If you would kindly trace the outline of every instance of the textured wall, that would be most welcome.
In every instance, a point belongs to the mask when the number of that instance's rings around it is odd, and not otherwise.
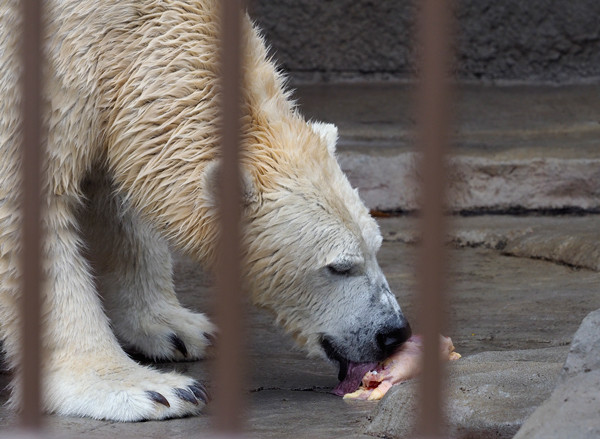
[[[252,0],[252,15],[261,25],[281,65],[299,79],[331,80],[349,78],[410,78],[414,71],[414,52],[411,40],[417,2],[405,0]],[[579,81],[600,76],[600,0],[456,0],[456,14],[459,22],[457,68],[462,79],[546,81]]]

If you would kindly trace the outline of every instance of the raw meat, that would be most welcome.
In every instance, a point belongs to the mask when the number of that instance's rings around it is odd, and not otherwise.
[[[404,343],[398,351],[369,371],[362,378],[360,387],[356,391],[344,394],[344,399],[372,400],[378,400],[382,398],[393,385],[413,378],[420,373],[420,364],[423,344],[421,336],[413,336]],[[454,347],[449,337],[440,336],[440,342],[441,354],[443,359],[452,361],[461,358],[460,354],[454,352]]]

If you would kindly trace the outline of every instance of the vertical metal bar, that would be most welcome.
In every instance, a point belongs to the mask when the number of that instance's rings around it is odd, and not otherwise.
[[[241,86],[242,82],[241,57],[241,2],[237,0],[222,0],[221,4],[221,50],[220,54],[222,74],[221,94],[222,104],[222,153],[221,158],[222,162],[220,186],[220,246],[216,270],[216,294],[217,321],[219,329],[216,366],[215,425],[218,432],[230,434],[240,433],[243,428],[243,413],[244,404],[242,395],[244,362],[244,338],[243,287],[241,279],[241,257],[240,234],[241,198],[239,160]]]
[[[42,120],[42,9],[41,2],[36,0],[22,0],[23,23],[22,50],[23,73],[22,80],[22,126],[23,134],[22,157],[23,171],[22,198],[22,252],[21,256],[22,278],[21,314],[22,322],[22,352],[20,368],[22,376],[23,407],[20,420],[22,428],[29,429],[39,429],[41,425],[41,405],[40,391],[41,387],[40,360],[41,303],[40,292],[42,281],[41,253],[42,249],[41,212],[41,204],[42,132],[41,128]]]
[[[419,320],[422,324],[424,340],[423,372],[420,384],[420,397],[417,433],[419,437],[441,437],[444,432],[442,385],[443,381],[443,368],[440,358],[440,335],[445,327],[446,298],[444,294],[447,256],[444,250],[444,240],[446,228],[444,217],[445,189],[446,185],[445,156],[448,146],[449,122],[449,90],[448,79],[451,47],[450,42],[450,2],[446,0],[422,0],[419,20],[419,41],[422,52],[420,61],[421,75],[419,86],[417,109],[418,125],[418,142],[423,155],[421,164],[422,186],[422,211],[421,226],[422,246],[420,250],[418,271],[419,297]]]

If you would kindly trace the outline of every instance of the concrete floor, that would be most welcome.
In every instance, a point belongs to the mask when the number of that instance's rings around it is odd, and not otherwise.
[[[453,150],[454,155],[509,159],[540,157],[569,159],[578,158],[599,159],[600,119],[598,113],[599,85],[542,86],[520,85],[493,86],[466,84],[455,87],[452,116],[454,125]],[[303,113],[311,118],[337,124],[340,131],[339,148],[381,154],[389,151],[414,151],[415,106],[415,86],[410,84],[386,83],[350,83],[346,84],[317,84],[297,85],[294,95]]]
[[[451,304],[448,315],[451,326],[447,332],[453,339],[457,350],[467,358],[480,352],[563,347],[565,356],[572,336],[582,319],[589,311],[600,308],[600,274],[595,271],[567,266],[551,260],[511,256],[492,248],[498,237],[518,236],[521,232],[542,234],[552,229],[545,218],[485,217],[455,218],[454,243],[449,246],[448,254],[452,262],[451,279]],[[332,438],[367,437],[364,432],[378,404],[369,402],[348,402],[327,393],[336,383],[336,369],[325,361],[306,358],[303,353],[295,349],[290,338],[271,324],[272,318],[258,309],[249,308],[250,346],[247,363],[249,376],[246,392],[248,411],[247,424],[249,435],[259,438],[327,437]],[[46,417],[46,426],[57,435],[85,436],[91,438],[119,437],[182,438],[210,431],[210,407],[204,416],[159,422],[128,423],[124,424],[53,416]],[[414,300],[415,222],[412,218],[400,217],[379,220],[385,240],[379,256],[381,265],[407,314],[418,332],[419,324],[414,317]],[[176,285],[182,301],[190,307],[211,313],[210,288],[208,279],[194,263],[184,258],[177,258]],[[589,225],[600,221],[597,216],[589,216],[582,222],[569,217],[553,218],[554,229],[574,236],[589,230]],[[158,365],[164,369],[175,369],[210,383],[211,360],[199,362]],[[455,238],[466,230],[490,231],[490,238],[466,246]],[[5,430],[14,424],[14,415],[4,409],[0,409],[0,423]],[[4,374],[0,379],[3,386],[9,378]],[[8,394],[3,391],[1,403]]]
[[[452,337],[457,350],[467,358],[477,353],[555,348],[566,355],[572,335],[587,312],[600,308],[599,237],[596,228],[600,218],[592,214],[578,217],[498,216],[455,217],[448,252],[452,264],[448,335]],[[272,325],[272,317],[259,310],[249,308],[249,334],[247,400],[247,430],[252,437],[263,438],[327,437],[332,438],[369,437],[377,405],[369,402],[346,402],[327,393],[336,383],[337,369],[323,360],[306,358],[303,353],[295,349],[290,338]],[[493,88],[468,86],[464,89],[457,117],[462,127],[457,146],[458,154],[475,154],[491,158],[551,156],[560,160],[600,157],[597,141],[600,131],[596,102],[598,86]],[[404,86],[360,86],[358,93],[350,86],[327,87],[305,86],[298,89],[297,96],[310,117],[336,122],[340,128],[340,149],[366,151],[374,156],[412,149],[411,88]],[[122,424],[52,416],[45,418],[47,428],[58,435],[97,438],[115,437],[186,438],[210,431],[210,405],[205,416],[167,421]],[[380,263],[405,312],[418,332],[414,306],[415,223],[413,217],[380,218],[385,240],[379,256]],[[176,284],[182,303],[211,315],[210,281],[195,264],[180,256],[177,260]],[[211,359],[200,362],[157,365],[163,369],[176,369],[210,384]],[[0,410],[0,434],[15,426],[15,415],[2,406]],[[569,256],[561,256],[562,243],[580,239],[581,245],[575,245]],[[0,388],[8,384],[9,376],[0,374]],[[0,404],[9,396],[4,390],[0,395]]]

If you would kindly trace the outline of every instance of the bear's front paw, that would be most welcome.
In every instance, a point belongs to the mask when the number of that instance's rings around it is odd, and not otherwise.
[[[85,364],[69,362],[70,366],[48,371],[44,400],[47,411],[64,415],[88,417],[104,420],[121,421],[132,421],[155,420],[180,417],[199,414],[208,400],[208,393],[204,385],[188,377],[173,373],[164,373],[139,365],[126,357],[115,362],[111,359],[97,358],[92,365],[88,358]]]
[[[203,358],[207,348],[212,342],[216,330],[213,324],[202,314],[193,312],[180,306],[169,305],[156,312],[141,312],[134,315],[129,314],[129,318],[121,322],[115,322],[115,331],[127,349],[137,352],[154,361],[191,361]]]

